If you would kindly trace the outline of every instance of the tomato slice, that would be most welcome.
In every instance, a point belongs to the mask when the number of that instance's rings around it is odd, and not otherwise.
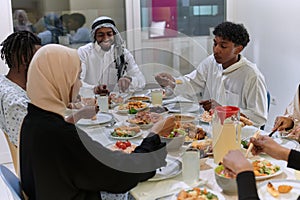
[[[128,140],[123,143],[127,146],[125,147],[130,147],[131,145],[131,144]]]
[[[115,145],[119,148],[120,148],[120,145],[124,142],[120,141],[117,141]]]
[[[123,150],[125,150],[127,147],[125,143],[123,141],[121,144],[120,142],[119,148]]]

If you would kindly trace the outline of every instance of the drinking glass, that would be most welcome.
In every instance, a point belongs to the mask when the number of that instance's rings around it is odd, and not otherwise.
[[[200,168],[200,153],[198,149],[194,149],[190,148],[184,152],[182,159],[183,163],[183,169],[182,173],[183,181],[189,185],[193,185],[198,183],[199,182]]]
[[[158,106],[162,105],[163,91],[162,89],[154,89],[152,90],[151,91],[151,97],[152,105],[160,105]]]

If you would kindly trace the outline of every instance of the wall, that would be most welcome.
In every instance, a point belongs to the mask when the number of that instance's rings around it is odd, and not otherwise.
[[[1,26],[0,33],[0,39],[1,43],[11,32],[12,34],[13,27],[12,23],[11,4],[10,0],[2,1],[4,0],[2,0],[1,7],[2,8],[0,14],[0,28]],[[0,163],[11,162],[11,159],[8,147],[3,134],[1,130],[0,131]],[[0,61],[0,74],[6,74],[7,72],[7,68],[1,58]]]
[[[283,114],[285,108],[292,99],[300,82],[299,68],[300,46],[300,39],[299,41],[300,29],[299,23],[300,15],[300,2],[296,0],[288,0],[284,1],[278,0],[250,0],[228,0],[229,12],[228,19],[245,24],[250,34],[250,44],[245,50],[244,55],[257,64],[260,69],[265,76],[266,82],[271,95],[275,98],[277,105],[271,105],[269,114],[269,118],[266,129],[270,129],[273,125],[276,116]]]

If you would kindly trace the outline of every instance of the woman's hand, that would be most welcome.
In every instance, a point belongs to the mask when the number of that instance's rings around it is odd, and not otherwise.
[[[223,161],[223,163],[224,167],[236,175],[244,171],[253,171],[253,167],[251,163],[247,160],[240,150],[231,150],[224,156]]]
[[[69,122],[74,124],[81,119],[90,119],[94,117],[98,112],[99,110],[98,106],[85,106],[79,109],[80,110],[75,111],[69,115],[65,117],[65,121]]]

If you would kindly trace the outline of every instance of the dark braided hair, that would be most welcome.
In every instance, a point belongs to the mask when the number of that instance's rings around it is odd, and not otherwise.
[[[5,61],[9,68],[16,67],[18,67],[18,72],[19,70],[19,66],[23,64],[24,64],[28,67],[31,60],[36,50],[35,45],[41,45],[41,39],[31,32],[27,31],[17,31],[8,36],[1,44],[0,46],[2,46],[1,53],[1,59]]]
[[[223,22],[215,27],[213,34],[218,37],[222,37],[223,39],[228,40],[232,42],[236,45],[241,45],[245,48],[249,41],[250,41],[248,32],[242,24],[237,24],[230,22]]]

